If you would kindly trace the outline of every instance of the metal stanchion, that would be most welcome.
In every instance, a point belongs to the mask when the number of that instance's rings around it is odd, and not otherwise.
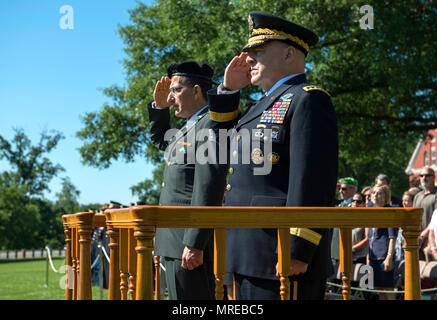
[[[44,286],[45,287],[49,287],[49,255],[47,251],[46,260],[46,282]],[[50,249],[47,245],[46,248],[47,250],[51,250]]]

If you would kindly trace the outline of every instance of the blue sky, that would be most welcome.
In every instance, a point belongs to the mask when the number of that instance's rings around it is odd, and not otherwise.
[[[53,200],[60,189],[61,178],[67,176],[81,193],[79,200],[82,204],[114,200],[127,204],[136,200],[131,194],[129,187],[151,176],[153,166],[142,159],[137,159],[134,163],[116,162],[108,169],[98,169],[82,165],[78,149],[82,143],[74,134],[83,127],[80,116],[88,112],[99,111],[105,103],[112,103],[111,99],[107,97],[99,90],[115,84],[125,85],[125,77],[122,60],[126,57],[123,50],[124,45],[117,33],[118,25],[125,25],[129,23],[129,15],[126,10],[136,7],[136,1],[130,0],[105,1],[100,0],[17,0],[15,1],[0,1],[0,135],[9,140],[14,136],[13,128],[22,128],[27,136],[36,144],[43,130],[56,130],[62,132],[65,137],[48,156],[55,163],[61,164],[66,170],[50,183],[51,193],[46,193],[46,198]],[[73,8],[74,22],[73,29],[61,29],[59,20],[66,15],[59,12],[62,5],[69,5]],[[6,161],[0,161],[0,172],[9,169]],[[147,4],[152,1],[142,1]]]

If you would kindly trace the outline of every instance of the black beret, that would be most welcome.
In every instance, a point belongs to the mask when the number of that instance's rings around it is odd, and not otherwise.
[[[318,36],[312,31],[302,26],[276,16],[260,11],[254,11],[249,13],[249,27],[250,33],[248,42],[242,51],[246,51],[251,48],[262,45],[271,41],[276,40],[282,41],[291,44],[299,49],[306,55],[308,54],[309,48],[318,42]]]
[[[211,81],[214,71],[209,65],[201,63],[201,64],[194,61],[187,61],[180,63],[174,63],[168,67],[167,72],[170,79],[173,76],[181,76],[191,78],[195,78],[208,81]]]

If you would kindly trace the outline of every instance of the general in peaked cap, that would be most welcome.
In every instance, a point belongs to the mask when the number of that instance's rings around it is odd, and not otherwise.
[[[302,26],[276,16],[260,11],[249,12],[249,27],[250,33],[248,42],[242,51],[246,51],[251,48],[262,45],[271,41],[276,40],[282,41],[290,44],[301,50],[306,56],[308,53],[311,46],[315,45],[318,41],[318,36],[312,31]]]
[[[198,63],[194,61],[184,61],[186,62],[172,64],[167,68],[168,77],[171,78],[174,76],[181,76],[191,78],[195,78],[197,79],[211,82],[212,77],[214,72],[212,68],[208,65],[203,63]]]
[[[334,205],[336,184],[338,177],[338,139],[337,118],[330,98],[325,90],[310,84],[306,81],[303,57],[319,39],[315,33],[299,25],[263,12],[250,12],[249,17],[250,38],[243,50],[248,52],[234,57],[228,66],[223,82],[218,88],[207,91],[211,118],[217,125],[233,127],[233,132],[228,153],[231,157],[224,207],[328,207]],[[277,229],[231,228],[226,231],[226,271],[234,274],[234,291],[237,299],[279,299],[281,285],[276,273],[278,242]],[[333,272],[330,254],[331,230],[324,228],[309,227],[290,228],[290,252],[293,289],[299,299],[315,300],[324,298],[326,280]],[[240,101],[240,90],[250,83],[265,89],[266,93],[243,114],[239,111]],[[296,50],[273,43],[275,40],[285,42]],[[250,49],[265,44],[258,55]],[[264,165],[270,165],[270,171],[259,174]],[[292,51],[300,51],[292,58],[288,55]]]

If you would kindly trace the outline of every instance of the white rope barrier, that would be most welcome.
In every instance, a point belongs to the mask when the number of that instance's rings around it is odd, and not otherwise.
[[[105,257],[106,257],[107,261],[110,262],[110,259],[104,247],[105,246],[103,246],[100,244],[97,246],[102,249],[103,252]]]
[[[163,271],[166,272],[166,268],[161,264],[163,263],[160,263],[160,266]]]
[[[100,254],[98,255],[97,256],[94,261],[92,265],[91,264],[91,269],[93,269],[99,260],[100,258]]]
[[[49,263],[53,272],[58,273],[64,273],[63,271],[59,271],[63,268],[61,268],[58,270],[55,269],[52,258],[50,251],[50,249],[47,245],[45,248],[45,249],[47,252],[47,256],[49,260]],[[91,269],[93,269],[99,260],[100,258],[100,254],[98,254],[91,266]],[[106,252],[105,253],[103,246],[102,248],[109,263],[109,258],[107,257]]]
[[[392,290],[394,291],[386,290],[381,290],[369,289],[353,287],[350,287],[351,290],[358,291],[368,292],[375,293],[389,293],[402,294],[406,292],[403,290]],[[437,291],[437,288],[429,288],[427,289],[422,289],[421,292],[424,293],[428,292]],[[342,288],[342,285],[337,284],[329,282],[325,282],[328,284],[326,285]]]
[[[47,251],[47,255],[49,260],[50,265],[52,269],[55,273],[62,273],[64,272],[59,272],[61,271],[55,269],[52,259],[50,251],[50,248],[47,246],[45,246],[45,250]]]

